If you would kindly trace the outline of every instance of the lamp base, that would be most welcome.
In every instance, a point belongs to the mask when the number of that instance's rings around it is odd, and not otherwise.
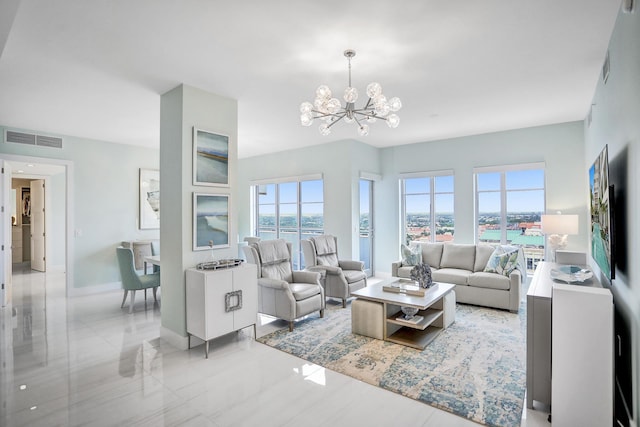
[[[560,249],[561,250],[565,248],[567,244],[567,235],[552,234],[548,236],[549,253],[549,257],[551,262],[556,262],[556,251]]]

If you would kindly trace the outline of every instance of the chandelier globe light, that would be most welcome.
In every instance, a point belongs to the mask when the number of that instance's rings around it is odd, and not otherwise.
[[[355,104],[359,96],[358,90],[351,84],[351,60],[356,54],[355,50],[349,49],[343,52],[348,61],[348,86],[344,91],[343,98],[345,102],[344,107],[338,98],[333,97],[330,88],[324,84],[317,88],[314,102],[303,102],[300,107],[300,118],[302,126],[311,126],[316,118],[322,122],[319,127],[319,132],[325,136],[330,134],[332,126],[342,120],[347,123],[355,123],[358,128],[358,135],[363,136],[369,135],[369,123],[375,123],[377,119],[384,120],[390,128],[396,128],[399,124],[399,116],[395,113],[401,109],[402,104],[399,98],[395,97],[388,100],[382,92],[382,87],[378,82],[372,82],[365,88],[368,99],[362,108],[356,108]]]

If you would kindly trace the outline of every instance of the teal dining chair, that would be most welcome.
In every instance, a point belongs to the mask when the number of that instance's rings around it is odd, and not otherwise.
[[[160,285],[160,272],[151,274],[139,275],[136,272],[134,262],[133,252],[130,248],[118,247],[116,249],[124,293],[121,308],[124,306],[129,291],[131,291],[131,297],[129,310],[130,314],[133,310],[135,298],[135,291],[140,290],[153,289],[154,301],[157,301],[157,290]]]

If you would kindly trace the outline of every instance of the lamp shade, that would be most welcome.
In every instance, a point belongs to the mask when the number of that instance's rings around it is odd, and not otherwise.
[[[574,235],[578,233],[578,228],[579,224],[578,215],[541,215],[541,228],[544,234]]]

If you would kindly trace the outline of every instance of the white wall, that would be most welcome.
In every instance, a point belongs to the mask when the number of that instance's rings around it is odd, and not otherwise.
[[[586,148],[583,168],[588,168],[607,143],[608,150],[611,183],[616,186],[616,217],[618,221],[616,225],[618,238],[616,254],[618,262],[612,286],[616,307],[620,309],[632,328],[633,385],[635,394],[634,411],[637,425],[640,425],[640,415],[637,410],[640,405],[639,387],[640,379],[640,355],[638,337],[640,337],[640,264],[638,256],[640,252],[640,175],[637,168],[640,163],[640,14],[636,3],[636,12],[632,14],[619,14],[609,46],[610,58],[610,73],[606,83],[600,78],[593,100],[592,123],[585,122],[585,132]],[[592,261],[592,267],[597,270],[597,265]]]

